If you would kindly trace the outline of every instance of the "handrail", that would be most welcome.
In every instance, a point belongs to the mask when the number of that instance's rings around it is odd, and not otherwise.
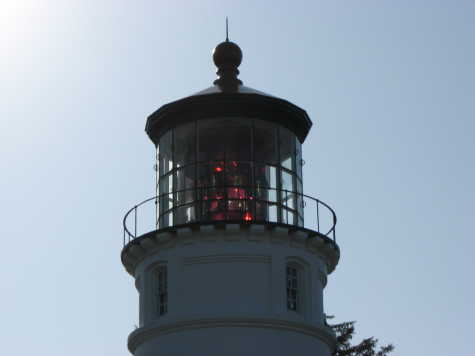
[[[162,177],[191,166],[203,166],[201,165],[220,163],[226,164],[231,162],[235,162],[240,164],[244,163],[245,164],[254,165],[269,166],[278,169],[282,169],[285,171],[296,174],[297,172],[296,170],[287,168],[280,163],[266,161],[256,160],[258,161],[250,160],[236,160],[226,159],[222,159],[206,160],[200,160],[188,162],[185,164],[179,166],[175,166],[167,171],[160,176]],[[302,158],[300,164],[304,166],[304,161]]]
[[[298,211],[298,209],[288,207],[287,196],[294,196],[294,199],[301,198],[302,207],[302,211],[309,211],[310,207],[306,203],[305,199],[315,202],[316,212],[316,229],[310,229],[331,238],[336,242],[335,231],[335,227],[337,220],[336,214],[330,206],[317,198],[301,193],[284,189],[272,188],[263,186],[235,185],[221,185],[219,186],[208,186],[188,188],[164,193],[148,198],[137,204],[127,211],[123,219],[123,242],[124,246],[129,242],[143,234],[138,234],[137,230],[138,224],[138,210],[149,202],[154,201],[154,213],[157,212],[160,200],[166,196],[176,197],[176,194],[183,193],[189,191],[204,191],[210,189],[223,189],[234,188],[254,190],[258,188],[276,192],[280,198],[284,192],[287,200],[284,205],[278,197],[276,201],[270,201],[253,196],[248,198],[239,199],[235,198],[224,198],[221,200],[233,200],[259,202],[275,205],[286,211],[288,217],[289,210]],[[320,232],[321,220],[320,204],[330,213],[330,222],[326,224],[331,226],[325,233]],[[175,205],[166,211],[172,211],[178,207],[207,201],[218,200],[216,199],[210,199],[208,200],[198,199],[179,205]],[[133,211],[133,234],[129,229],[127,223]],[[150,231],[160,229],[157,225],[157,216],[155,216],[155,225]],[[191,224],[202,222],[211,222],[197,219],[188,223]],[[255,220],[252,222],[265,222],[276,223],[268,219],[266,220]],[[299,226],[296,224],[291,224],[280,222],[279,223],[290,226]],[[226,220],[218,220],[221,222],[226,222]],[[307,223],[302,227],[306,228]]]

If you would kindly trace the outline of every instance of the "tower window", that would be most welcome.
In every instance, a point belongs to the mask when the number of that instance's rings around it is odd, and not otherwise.
[[[155,283],[154,290],[154,303],[157,315],[160,316],[166,314],[168,309],[168,294],[167,267],[162,265],[156,268],[154,274]]]
[[[288,265],[286,270],[287,288],[287,309],[294,311],[300,311],[301,307],[301,303],[300,298],[301,298],[299,288],[301,289],[299,278],[299,270],[296,266]]]

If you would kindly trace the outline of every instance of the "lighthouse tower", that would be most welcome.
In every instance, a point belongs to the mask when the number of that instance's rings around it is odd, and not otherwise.
[[[238,45],[227,40],[215,48],[213,56],[218,76],[211,87],[188,97],[166,104],[147,118],[146,132],[156,147],[156,195],[133,207],[124,217],[124,245],[121,255],[123,266],[134,277],[139,296],[139,325],[128,337],[128,349],[136,356],[258,356],[269,355],[330,356],[335,348],[335,335],[326,323],[323,307],[323,290],[339,259],[339,249],[335,241],[336,216],[332,209],[322,201],[304,194],[302,171],[302,145],[313,123],[304,110],[287,101],[244,86],[238,77],[242,54]]]

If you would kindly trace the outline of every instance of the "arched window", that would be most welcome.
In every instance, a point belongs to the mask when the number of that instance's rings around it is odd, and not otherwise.
[[[306,273],[305,262],[292,260],[287,262],[286,267],[286,298],[287,310],[296,312],[302,315],[305,309],[306,299]]]

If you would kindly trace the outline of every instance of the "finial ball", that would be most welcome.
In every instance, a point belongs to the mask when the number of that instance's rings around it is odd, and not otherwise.
[[[218,68],[226,66],[237,67],[241,64],[242,58],[242,52],[239,46],[234,43],[229,41],[225,41],[216,46],[213,52],[213,60],[215,64]]]

